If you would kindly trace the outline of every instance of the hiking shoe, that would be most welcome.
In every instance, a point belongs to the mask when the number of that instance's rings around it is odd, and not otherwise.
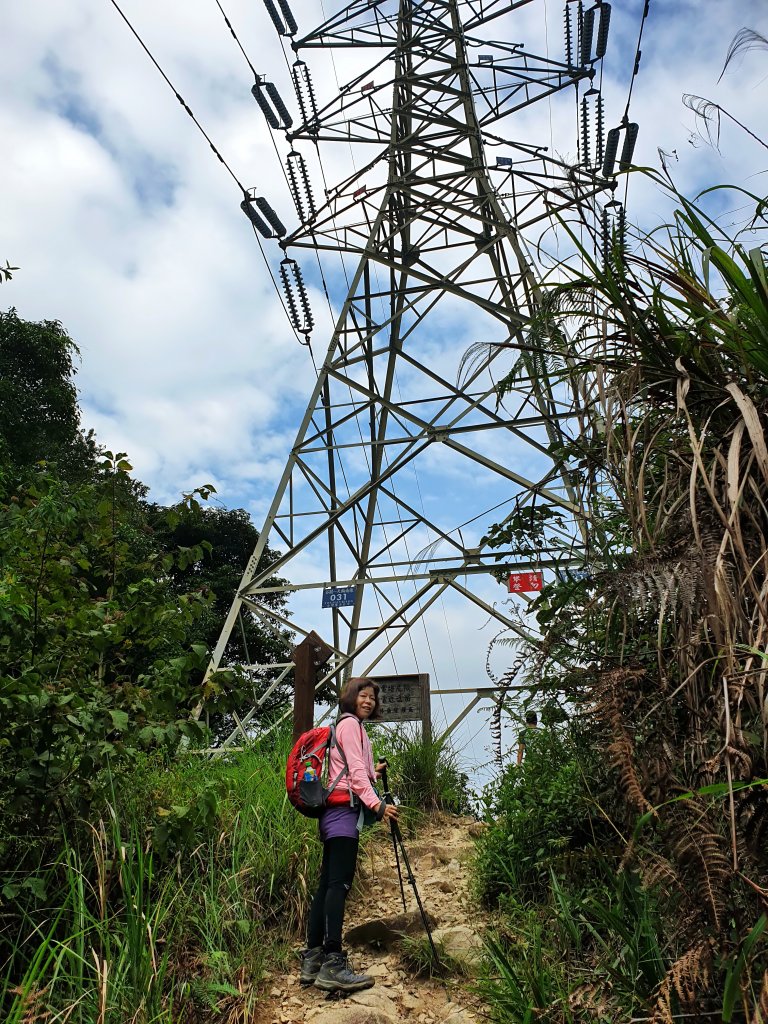
[[[300,985],[307,986],[313,984],[324,962],[326,955],[322,946],[301,950],[299,954],[301,962]]]
[[[375,979],[371,976],[355,974],[350,968],[346,954],[328,954],[325,959],[314,981],[314,986],[326,991],[356,992],[372,987],[375,983]]]

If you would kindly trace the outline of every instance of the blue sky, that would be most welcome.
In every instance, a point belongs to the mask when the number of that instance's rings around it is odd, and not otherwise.
[[[0,175],[3,232],[0,258],[20,267],[11,283],[2,285],[0,301],[30,319],[60,319],[82,350],[79,383],[84,422],[109,449],[125,451],[157,501],[174,501],[183,490],[212,481],[226,506],[247,508],[259,527],[315,378],[311,360],[288,328],[233,184],[108,0],[40,1],[6,6],[2,16],[6,50],[0,73],[0,132],[6,144]],[[697,138],[695,116],[681,104],[682,93],[700,94],[721,103],[759,134],[764,118],[768,53],[753,53],[740,60],[717,82],[729,40],[743,24],[768,34],[768,13],[762,3],[651,0],[630,114],[640,125],[636,162],[658,167],[657,148],[673,154],[670,167],[679,185],[691,193],[723,180],[765,192],[766,152],[731,125],[724,124],[720,153]],[[161,5],[144,0],[123,0],[126,13],[245,186],[259,186],[291,229],[291,206],[270,136],[249,90],[254,79],[212,0]],[[642,3],[615,1],[603,82],[607,128],[617,124],[624,110]],[[224,6],[257,70],[273,80],[289,103],[293,100],[286,65],[268,16],[259,1],[231,0]],[[488,639],[478,619],[451,605],[443,612],[453,651],[445,643],[444,685],[485,685],[484,652]],[[493,31],[555,53],[562,53],[562,4],[539,0]],[[522,138],[546,136],[557,153],[575,153],[575,114],[555,104],[522,113],[516,126]],[[664,221],[669,211],[648,183],[637,179],[629,185],[628,216],[647,227]],[[328,93],[361,67],[359,54],[339,55],[335,68],[316,50],[310,58],[320,87]],[[316,317],[315,352],[322,359],[332,323],[311,260],[301,257]],[[454,365],[473,333],[467,325],[452,334],[443,327],[434,356]],[[323,156],[329,185],[349,172],[349,155],[339,147]],[[321,5],[317,0],[290,0],[302,32],[315,25]],[[471,517],[474,507],[465,487],[450,490],[457,524]],[[342,299],[340,267],[326,262],[334,305]],[[274,243],[264,242],[274,272],[281,255]],[[722,204],[737,220],[739,201],[723,195]]]

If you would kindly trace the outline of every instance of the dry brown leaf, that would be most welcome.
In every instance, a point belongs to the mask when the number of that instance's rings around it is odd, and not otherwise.
[[[760,416],[753,402],[735,383],[731,382],[726,386],[726,390],[730,393],[736,402],[742,415],[751,439],[757,460],[766,483],[768,483],[768,447],[760,420]]]

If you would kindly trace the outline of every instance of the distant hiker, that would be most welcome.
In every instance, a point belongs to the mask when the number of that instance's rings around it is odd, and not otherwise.
[[[525,718],[525,728],[519,737],[517,756],[517,766],[521,765],[526,751],[526,747],[530,742],[538,727],[538,720],[536,712],[532,711],[527,711]]]
[[[363,723],[380,717],[379,684],[365,678],[354,678],[348,682],[340,698],[340,716],[336,729],[336,737],[343,754],[334,746],[330,751],[329,778],[335,779],[344,769],[343,755],[348,765],[348,773],[339,785],[347,788],[350,800],[344,804],[327,807],[319,819],[319,831],[323,844],[323,857],[318,887],[310,908],[306,949],[301,951],[301,984],[315,986],[326,991],[354,992],[374,986],[374,979],[366,975],[357,975],[350,969],[347,956],[341,947],[345,902],[355,874],[360,832],[364,821],[397,819],[397,808],[380,799],[373,786],[386,762],[380,761],[374,766],[372,751]]]

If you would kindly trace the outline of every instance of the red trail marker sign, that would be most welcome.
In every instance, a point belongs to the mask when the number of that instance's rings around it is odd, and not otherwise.
[[[510,573],[508,583],[508,591],[511,593],[523,593],[540,592],[543,585],[543,574],[539,571]]]

